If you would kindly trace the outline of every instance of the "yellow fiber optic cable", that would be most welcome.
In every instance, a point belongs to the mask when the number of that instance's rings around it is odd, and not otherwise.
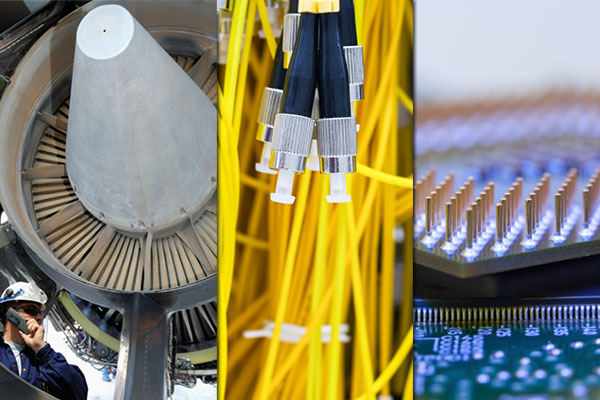
[[[398,110],[408,109],[412,58],[412,3],[355,0],[356,23],[365,58],[365,99],[357,103],[356,114],[360,129],[358,136],[358,171],[347,180],[352,203],[332,206],[323,200],[329,185],[329,176],[308,172],[297,179],[295,191],[298,195],[294,206],[274,204],[268,199],[275,182],[273,176],[256,174],[254,164],[260,157],[262,144],[255,139],[263,88],[268,85],[274,51],[274,43],[264,0],[239,0],[234,3],[227,64],[218,87],[219,127],[219,399],[373,399],[379,394],[392,393],[398,397],[412,389],[408,381],[411,371],[406,364],[412,343],[410,323],[412,316],[412,235],[409,222],[412,216],[412,149],[411,126],[399,127]],[[244,339],[244,331],[263,329],[266,320],[274,324],[271,338]],[[394,229],[401,224],[405,230],[402,248],[394,242]],[[266,41],[254,36],[255,20],[262,25]],[[402,289],[389,284],[402,273]],[[396,252],[402,253],[402,267],[397,268]],[[401,293],[401,303],[394,303],[394,290]],[[289,329],[301,329],[293,341]],[[321,341],[328,334],[329,344]],[[397,88],[407,95],[401,98]]]
[[[372,361],[369,348],[366,318],[365,303],[363,291],[363,284],[361,278],[358,251],[357,253],[358,243],[354,226],[354,209],[349,205],[344,206],[345,218],[348,222],[348,230],[350,245],[351,269],[353,293],[355,300],[354,304],[357,323],[357,340],[361,362],[362,372],[368,390],[367,395],[367,399],[375,399],[375,394],[370,390],[369,383],[373,381]]]
[[[314,318],[317,309],[322,300],[325,281],[325,277],[327,242],[328,208],[325,198],[322,195],[319,202],[318,226],[314,259],[313,277],[313,284],[311,304],[311,314]],[[321,332],[317,330],[311,338],[309,353],[309,362],[308,369],[315,372],[308,377],[307,399],[318,399],[322,398],[321,390],[322,380],[321,364],[322,360]],[[325,179],[321,179],[321,188],[324,193],[327,189],[327,183]]]
[[[357,163],[357,172],[366,176],[377,180],[381,182],[386,183],[397,186],[403,188],[412,190],[413,185],[413,181],[412,177],[406,178],[401,177],[376,170],[360,163]]]
[[[244,40],[238,78],[238,88],[235,100],[235,109],[240,110],[243,106],[245,90],[246,90],[246,81],[248,70],[252,39],[253,39],[254,26],[256,13],[256,0],[250,0],[248,11],[248,15],[245,32],[244,33]],[[234,120],[233,127],[235,132],[239,132],[242,119],[242,112],[234,113]]]
[[[319,330],[317,329],[323,321],[324,321],[327,309],[330,306],[333,293],[333,286],[331,286],[325,293],[322,298],[322,302],[316,311],[313,319],[307,328],[306,334],[302,338],[294,347],[283,365],[274,377],[272,383],[271,388],[277,387],[284,377],[289,371],[293,365],[298,360],[308,343],[308,338],[316,332],[320,334]]]
[[[346,246],[346,219],[341,217],[339,227],[339,239],[336,244],[336,261],[334,267],[334,295],[332,308],[331,327],[331,341],[328,347],[329,351],[327,359],[328,363],[328,373],[336,377],[340,368],[340,356],[341,350],[339,337],[340,331],[340,327],[343,317],[342,306],[345,274]],[[337,394],[337,380],[329,379],[327,386],[326,398],[331,399],[338,398]]]
[[[390,380],[409,354],[413,344],[413,332],[411,328],[408,334],[404,338],[402,343],[389,363],[372,385],[372,390],[379,391]],[[355,400],[365,400],[367,396],[361,395]]]
[[[275,326],[273,330],[273,336],[269,344],[269,348],[265,365],[265,370],[262,381],[259,384],[258,399],[267,399],[268,386],[275,366],[275,359],[278,349],[281,331],[281,325],[284,321],[285,312],[287,304],[297,247],[300,239],[300,234],[304,213],[311,173],[308,172],[300,178],[300,187],[292,227],[288,251],[285,262],[280,294],[281,299],[278,304],[275,320]]]
[[[413,366],[412,359],[409,370],[409,371],[403,392],[403,397],[401,397],[405,400],[412,399],[413,397]]]
[[[259,190],[269,193],[271,190],[271,188],[269,184],[256,178],[250,176],[246,174],[242,174],[240,177],[240,182],[247,185]]]
[[[258,0],[258,9],[262,26],[265,33],[266,39],[271,57],[275,58],[275,54],[277,45],[269,22],[265,0]]]
[[[404,106],[410,113],[412,116],[413,114],[413,102],[401,87],[399,87],[396,89],[398,97]]]
[[[363,34],[362,34],[364,15],[364,0],[355,0],[354,2],[356,18],[356,24],[358,43],[360,45],[362,44],[362,40]]]

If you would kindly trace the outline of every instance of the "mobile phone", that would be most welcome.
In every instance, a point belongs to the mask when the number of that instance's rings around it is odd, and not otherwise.
[[[27,323],[25,319],[16,311],[13,309],[9,309],[6,313],[7,320],[14,324],[17,328],[26,334],[29,334],[29,331],[27,327]]]

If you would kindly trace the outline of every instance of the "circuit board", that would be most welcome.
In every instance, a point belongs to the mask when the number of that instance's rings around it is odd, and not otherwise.
[[[548,322],[466,323],[460,324],[416,323],[414,327],[414,399],[456,400],[483,399],[517,400],[526,399],[600,399],[600,320],[584,319],[555,320]]]
[[[600,253],[600,205],[598,192],[600,173],[596,145],[582,149],[583,143],[564,140],[542,146],[538,144],[516,146],[496,146],[492,148],[420,156],[419,169],[426,172],[421,174],[415,188],[415,215],[414,236],[415,262],[461,278],[478,276],[591,255]]]

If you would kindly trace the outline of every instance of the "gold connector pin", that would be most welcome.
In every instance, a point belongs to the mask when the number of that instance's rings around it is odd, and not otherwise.
[[[453,232],[457,229],[459,224],[458,223],[457,202],[457,197],[453,197],[450,199],[451,205],[451,212],[452,232]]]
[[[502,204],[498,203],[500,204],[496,204],[496,239],[497,241],[502,239],[503,237],[503,228],[502,223],[503,219],[502,212]]]
[[[467,227],[466,244],[468,248],[471,248],[473,244],[473,235],[474,231],[473,220],[473,210],[474,209],[470,208],[466,210],[466,223]]]
[[[526,232],[529,238],[530,237],[531,237],[533,233],[534,222],[533,213],[533,201],[531,198],[527,198],[529,199],[526,199]]]
[[[433,219],[432,210],[432,201],[433,203],[432,197],[428,196],[427,196],[425,200],[426,218],[426,231],[428,234],[431,233],[432,225],[432,217]]]
[[[477,198],[474,204],[475,204],[475,234],[476,238],[477,236],[481,231],[482,227],[482,209],[481,204],[482,206],[481,198]]]
[[[587,188],[583,190],[583,201],[584,219],[584,223],[588,225],[591,219],[591,199],[590,192]]]
[[[562,200],[560,194],[555,194],[555,231],[560,235],[561,231],[562,221]]]
[[[447,241],[451,241],[452,237],[452,203],[448,201],[445,205],[445,209],[446,233],[446,239]]]
[[[502,237],[507,231],[507,221],[508,223],[507,216],[507,202],[505,197],[500,200],[500,204],[502,205],[501,213]]]

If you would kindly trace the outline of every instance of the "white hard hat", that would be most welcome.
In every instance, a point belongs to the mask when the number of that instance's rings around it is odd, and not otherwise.
[[[48,299],[46,293],[36,285],[34,283],[24,282],[16,282],[5,289],[0,298],[0,304],[12,301],[29,301],[39,303],[43,311],[45,308],[45,304]]]

